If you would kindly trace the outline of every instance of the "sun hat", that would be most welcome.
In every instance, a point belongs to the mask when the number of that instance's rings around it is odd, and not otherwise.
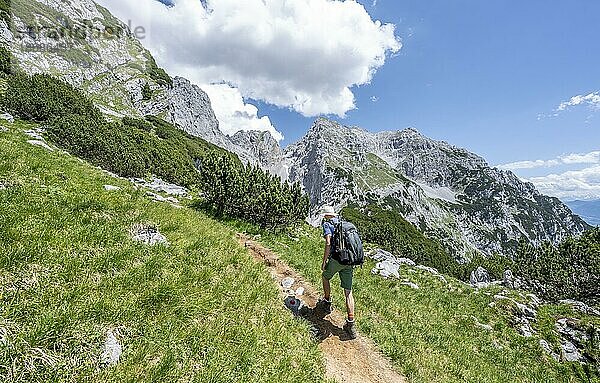
[[[324,215],[337,216],[337,214],[332,206],[326,205],[324,206],[323,206],[321,210],[321,214]]]

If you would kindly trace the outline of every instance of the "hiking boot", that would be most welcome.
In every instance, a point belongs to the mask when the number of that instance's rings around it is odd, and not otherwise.
[[[320,309],[323,312],[327,315],[327,314],[331,314],[333,311],[332,302],[330,301],[328,301],[323,298],[317,302],[316,308]]]
[[[355,339],[357,336],[357,332],[355,327],[355,323],[353,320],[352,322],[346,321],[345,325],[343,326],[343,330],[349,335],[350,339]]]

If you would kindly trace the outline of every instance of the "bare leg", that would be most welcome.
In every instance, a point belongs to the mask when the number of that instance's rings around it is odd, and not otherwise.
[[[350,319],[354,319],[354,299],[352,294],[352,290],[350,290],[344,289],[345,296],[346,300],[346,309],[348,314],[348,318]]]
[[[322,281],[324,294],[324,298],[329,301],[331,300],[331,290],[330,281],[323,277],[322,276]]]

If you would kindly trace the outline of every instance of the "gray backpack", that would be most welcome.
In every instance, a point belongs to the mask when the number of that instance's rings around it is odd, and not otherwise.
[[[362,266],[364,262],[364,254],[362,242],[356,228],[352,223],[344,221],[340,218],[338,222],[334,224],[333,244],[334,252],[333,256],[340,264],[356,266]]]

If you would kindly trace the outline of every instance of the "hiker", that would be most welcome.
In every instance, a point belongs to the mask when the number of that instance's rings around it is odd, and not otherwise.
[[[346,301],[347,320],[343,328],[350,337],[352,339],[356,338],[356,330],[354,326],[354,299],[352,293],[353,265],[341,265],[337,259],[333,238],[335,230],[335,224],[339,222],[333,206],[324,206],[322,210],[324,217],[322,223],[323,235],[325,242],[325,246],[321,268],[324,297],[319,303],[325,313],[328,314],[333,311],[332,304],[330,280],[338,273],[341,281],[341,286],[344,290]]]

